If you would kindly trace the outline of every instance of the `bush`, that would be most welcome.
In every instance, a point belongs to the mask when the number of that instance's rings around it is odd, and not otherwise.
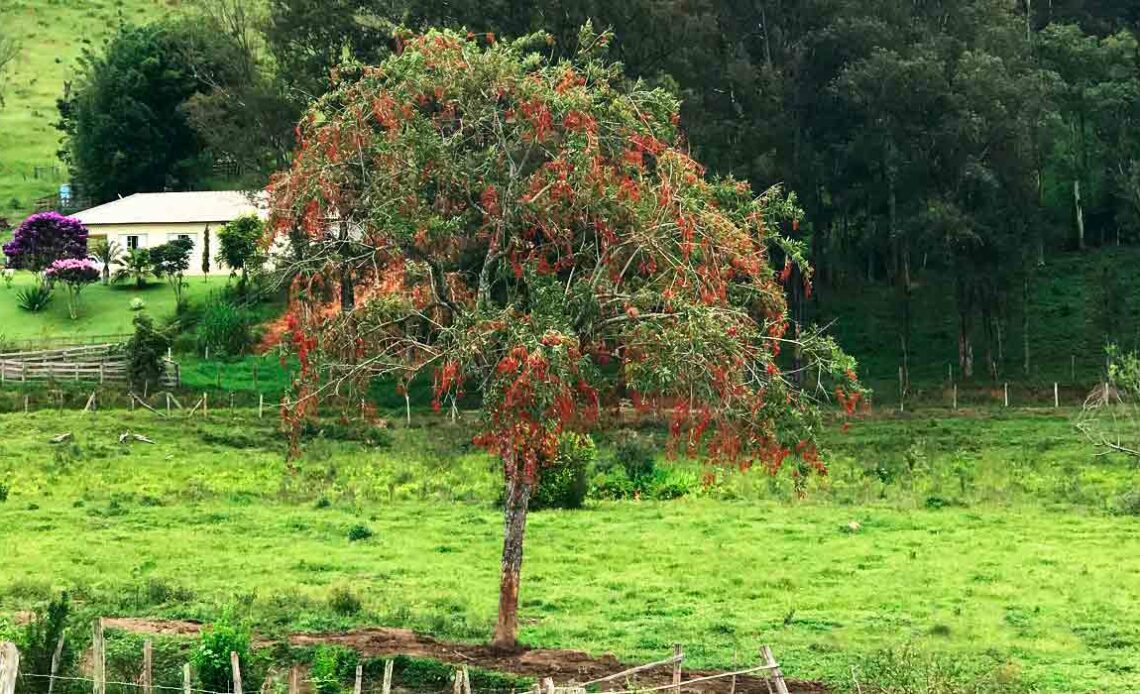
[[[362,608],[362,603],[359,597],[347,586],[338,586],[333,588],[328,600],[329,607],[336,613],[343,616],[351,616],[359,613]]]
[[[1007,663],[998,662],[982,663],[966,661],[955,655],[925,653],[910,645],[901,648],[883,651],[868,657],[856,671],[861,685],[860,691],[870,694],[1012,694],[1031,691],[1020,679],[1016,666]]]
[[[164,372],[163,360],[171,342],[169,336],[163,331],[156,328],[153,321],[147,314],[138,313],[133,320],[135,330],[126,347],[129,381],[132,387],[140,387],[144,384],[158,384]]]
[[[348,530],[347,537],[350,542],[366,540],[373,536],[373,531],[368,526],[361,524],[355,524]]]
[[[17,304],[21,309],[31,312],[39,312],[46,308],[51,302],[53,297],[53,291],[51,286],[45,283],[43,284],[38,284],[19,290],[16,294]]]
[[[0,481],[0,503],[7,502],[11,489],[10,485],[6,482]]]
[[[199,643],[190,657],[202,689],[221,692],[231,691],[232,679],[231,652],[236,652],[243,670],[249,664],[251,635],[249,628],[237,622],[228,612],[219,622],[205,628],[201,633]]]
[[[653,474],[655,470],[655,458],[657,450],[653,437],[630,430],[622,430],[616,437],[614,447],[613,461],[624,469],[628,479],[635,482]]]
[[[146,305],[145,301],[140,297],[133,297],[129,303],[129,309],[134,312],[137,312],[145,309]]]
[[[359,661],[359,656],[356,652],[341,646],[320,646],[315,651],[310,673],[310,677],[315,691],[319,694],[341,694],[345,689],[344,684],[348,682],[354,675],[355,668]]]
[[[49,602],[36,612],[35,618],[27,623],[19,639],[19,646],[21,653],[20,669],[27,672],[46,673],[51,671],[51,665],[57,645],[66,628],[70,609],[68,594],[63,592],[59,597]],[[65,639],[57,670],[60,674],[70,672],[76,657],[76,652],[72,643]],[[25,678],[21,683],[21,691],[48,692],[48,680],[40,678]]]
[[[197,328],[199,349],[203,351],[208,347],[211,353],[219,357],[237,357],[247,351],[253,341],[249,318],[246,311],[229,301],[215,300],[206,305],[199,319]]]
[[[1131,490],[1118,497],[1115,505],[1115,509],[1118,514],[1140,517],[1140,490]]]
[[[596,460],[596,448],[592,439],[586,435],[567,433],[560,437],[558,454],[553,464],[542,469],[538,486],[531,498],[530,507],[535,510],[552,508],[573,509],[581,508],[588,493],[587,472]]]

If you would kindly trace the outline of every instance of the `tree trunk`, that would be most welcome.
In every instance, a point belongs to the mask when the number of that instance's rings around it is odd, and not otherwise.
[[[1029,335],[1030,329],[1029,278],[1029,272],[1027,268],[1023,281],[1022,299],[1023,303],[1023,372],[1027,377],[1030,372],[1030,339]]]
[[[519,587],[523,554],[524,539],[531,485],[520,479],[521,471],[506,482],[506,499],[504,505],[504,533],[498,618],[491,644],[495,649],[512,650],[517,649]]]
[[[1073,184],[1073,196],[1075,211],[1077,231],[1077,242],[1078,250],[1084,251],[1086,247],[1085,238],[1085,228],[1081,198],[1081,188],[1079,179],[1074,179]]]
[[[352,272],[347,263],[342,266],[341,272],[340,285],[340,296],[341,312],[346,314],[352,311],[355,305],[355,297],[354,284],[352,276]]]

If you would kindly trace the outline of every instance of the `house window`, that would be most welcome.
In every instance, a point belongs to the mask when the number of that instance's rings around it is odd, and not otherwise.
[[[126,246],[128,250],[134,250],[140,248],[140,241],[141,237],[138,235],[126,235]]]
[[[167,241],[181,240],[190,240],[193,244],[193,239],[191,235],[182,233],[175,234],[168,234]]]

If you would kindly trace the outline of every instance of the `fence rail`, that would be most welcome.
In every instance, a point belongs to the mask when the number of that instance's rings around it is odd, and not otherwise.
[[[99,344],[63,348],[20,351],[0,354],[0,383],[40,380],[110,383],[128,381],[127,357],[120,344]],[[181,383],[180,366],[168,357],[162,360],[163,370],[161,384],[166,387],[178,387]]]
[[[682,647],[678,643],[671,658],[630,668],[583,683],[572,680],[556,686],[553,677],[540,677],[528,694],[586,694],[586,686],[597,686],[604,682],[614,682],[616,688],[602,689],[602,694],[651,694],[657,692],[680,694],[685,690],[694,691],[694,685],[731,678],[731,691],[736,692],[738,676],[760,676],[772,694],[790,694],[785,677],[769,646],[762,646],[759,651],[759,664],[746,668],[708,674],[684,680],[681,666],[684,656]],[[0,694],[15,694],[18,681],[47,681],[49,685],[59,681],[88,683],[95,694],[106,694],[108,684],[139,694],[154,694],[155,690],[179,692],[186,694],[243,694],[243,680],[240,660],[236,651],[230,654],[231,690],[217,691],[195,687],[190,663],[183,665],[181,687],[157,684],[153,678],[153,642],[149,639],[144,641],[139,676],[133,681],[112,682],[107,676],[105,640],[103,619],[96,619],[93,625],[93,638],[89,662],[92,677],[66,675],[58,672],[56,658],[52,661],[50,672],[20,672],[20,653],[12,642],[0,642]],[[293,664],[287,672],[271,669],[266,680],[258,689],[262,692],[286,690],[291,694],[299,694],[302,682],[309,691],[330,683],[324,680],[300,679],[300,666]],[[356,665],[353,694],[392,694],[394,660],[389,658],[384,661],[382,682],[365,689],[363,663]],[[473,694],[468,664],[455,665],[450,694]],[[670,666],[671,674],[666,684],[639,686],[635,678],[637,674]],[[508,691],[503,689],[481,689],[481,694],[499,694]],[[61,650],[65,636],[60,635],[57,653]],[[658,673],[658,682],[665,673]]]
[[[116,333],[116,334],[75,335],[60,337],[6,339],[0,334],[0,349],[18,351],[46,350],[88,345],[124,344],[131,338],[131,334]]]

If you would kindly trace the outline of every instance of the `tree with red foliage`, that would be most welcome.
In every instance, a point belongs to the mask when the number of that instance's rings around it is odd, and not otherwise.
[[[292,403],[283,414],[295,428],[326,399],[349,400],[374,377],[396,375],[402,384],[424,372],[434,379],[435,406],[472,388],[482,397],[484,421],[476,442],[502,459],[505,488],[504,539],[498,621],[492,643],[505,648],[517,645],[518,593],[528,501],[563,432],[587,429],[626,400],[667,420],[675,447],[717,465],[744,470],[758,462],[773,474],[789,466],[798,480],[825,471],[814,439],[820,423],[820,400],[835,396],[851,411],[861,397],[852,359],[818,331],[789,325],[784,288],[786,264],[799,266],[795,281],[811,282],[802,248],[779,233],[800,216],[793,197],[774,189],[756,197],[738,180],[710,178],[687,154],[678,125],[678,102],[667,93],[624,81],[619,68],[599,57],[610,38],[586,26],[575,59],[551,63],[545,34],[504,43],[490,36],[438,32],[397,36],[398,53],[377,67],[344,67],[334,90],[316,102],[298,127],[298,149],[292,168],[272,182],[273,233],[305,242],[305,256],[296,265],[289,327],[301,367]],[[795,352],[801,373],[792,375],[780,366],[780,353]]]

